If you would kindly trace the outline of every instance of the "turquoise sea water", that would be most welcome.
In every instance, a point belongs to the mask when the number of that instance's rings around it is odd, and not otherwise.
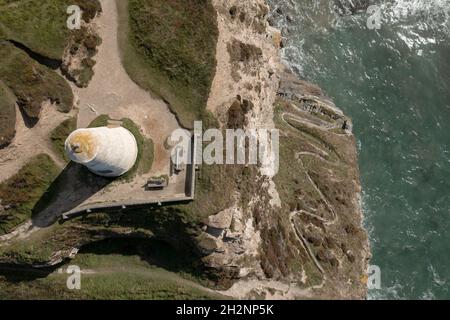
[[[367,27],[368,14],[364,11],[354,15],[341,16],[337,13],[332,1],[306,0],[270,0],[274,19],[288,38],[284,52],[285,59],[301,77],[320,85],[343,111],[353,118],[355,134],[358,140],[365,223],[370,235],[373,257],[371,264],[381,267],[381,290],[370,290],[369,298],[450,299],[450,0],[370,1],[379,6],[381,15],[381,30],[372,30]]]

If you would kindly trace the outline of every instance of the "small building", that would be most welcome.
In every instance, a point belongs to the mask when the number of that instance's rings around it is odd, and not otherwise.
[[[164,177],[156,177],[148,180],[144,187],[145,187],[146,190],[160,190],[166,188],[168,185],[168,180]]]
[[[134,165],[137,159],[138,151],[137,143],[133,133],[122,127],[108,128],[110,127],[100,127],[98,128],[79,129],[70,134],[65,143],[65,147],[68,157],[75,162],[84,165],[92,172],[100,176],[109,177],[118,177],[129,171]]]

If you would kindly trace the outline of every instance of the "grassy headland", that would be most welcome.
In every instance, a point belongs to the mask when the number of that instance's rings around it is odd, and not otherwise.
[[[121,125],[132,133],[136,139],[137,144],[138,148],[138,155],[136,161],[135,166],[120,179],[130,179],[134,177],[137,173],[142,174],[147,173],[151,170],[153,162],[154,156],[154,146],[152,140],[143,136],[140,129],[132,120],[126,118],[121,120],[122,124]],[[108,115],[101,115],[93,120],[89,126],[90,128],[108,126],[108,122],[110,119]]]
[[[220,299],[225,297],[208,290],[191,281],[183,278],[176,273],[161,268],[148,262],[138,255],[130,252],[123,254],[114,253],[106,254],[87,252],[82,252],[69,264],[79,266],[81,270],[90,270],[81,274],[81,290],[68,290],[66,284],[69,274],[65,273],[53,272],[44,278],[39,278],[39,271],[34,270],[35,278],[26,281],[17,274],[17,278],[23,281],[7,281],[2,277],[0,267],[0,299],[107,299],[117,300],[128,299],[163,300],[192,299],[196,300],[211,299]],[[66,271],[67,264],[61,268]],[[10,280],[12,275],[8,274]]]
[[[0,79],[0,148],[1,148],[9,144],[12,140],[15,134],[16,113],[15,102],[15,96],[4,83]]]
[[[83,20],[90,21],[101,8],[100,3],[96,0],[29,0],[25,1],[21,0],[0,0],[0,39],[5,39],[12,40],[21,44],[37,54],[51,59],[60,60],[63,54],[72,33],[67,27],[66,22],[68,18],[67,9],[69,5],[79,5],[83,12]]]
[[[77,117],[72,117],[64,121],[51,132],[50,138],[54,151],[66,162],[70,162],[65,151],[65,142],[67,138],[77,127]]]
[[[204,113],[210,89],[215,72],[216,62],[215,56],[218,33],[215,10],[212,5],[210,0],[174,0],[170,1],[158,0],[119,0],[117,3],[119,14],[120,27],[119,32],[119,41],[122,53],[122,61],[130,77],[143,88],[156,94],[168,102],[183,126],[189,128],[193,127],[193,121],[201,119]]]
[[[17,102],[27,116],[32,119],[38,119],[42,103],[48,100],[57,103],[59,112],[68,112],[72,109],[73,94],[71,89],[66,80],[45,66],[38,63],[32,59],[24,52],[8,42],[0,40],[0,78],[11,90],[17,98]]]

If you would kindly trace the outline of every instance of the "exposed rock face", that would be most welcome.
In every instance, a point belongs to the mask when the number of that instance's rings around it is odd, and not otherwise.
[[[218,66],[207,108],[217,115],[224,127],[235,128],[278,128],[280,132],[280,172],[274,177],[254,176],[256,192],[242,205],[242,193],[236,197],[241,200],[235,206],[206,219],[204,231],[199,238],[200,248],[205,255],[203,262],[234,284],[226,293],[240,298],[259,297],[288,299],[306,297],[335,298],[365,298],[366,286],[363,280],[370,254],[366,232],[361,228],[362,218],[359,200],[360,185],[355,140],[351,132],[352,123],[317,86],[300,80],[281,64],[279,50],[281,37],[279,32],[268,25],[266,16],[268,12],[264,2],[258,0],[242,2],[215,0],[214,4],[219,14],[219,41],[217,53]],[[252,108],[244,107],[243,101],[250,101]]]
[[[233,207],[223,211],[214,216],[210,217],[206,223],[206,230],[201,236],[200,246],[206,255],[203,261],[209,267],[218,271],[223,279],[238,279],[250,275],[257,275],[262,276],[262,271],[258,261],[259,251],[261,238],[258,230],[255,229],[253,220],[249,217],[246,221],[241,208]],[[210,241],[210,252],[201,246]],[[219,284],[227,286],[231,283],[222,280]]]
[[[73,255],[75,249],[92,241],[109,237],[157,237],[179,247],[195,252],[216,283],[226,294],[239,298],[268,298],[285,299],[308,298],[366,298],[366,286],[364,277],[370,255],[366,233],[362,227],[362,216],[359,200],[360,186],[355,139],[351,131],[351,122],[317,86],[300,80],[282,65],[280,56],[281,36],[279,31],[269,26],[267,19],[269,9],[263,0],[211,0],[218,13],[219,36],[217,50],[217,69],[206,108],[219,120],[220,128],[249,129],[278,129],[280,133],[280,170],[275,176],[263,176],[259,167],[236,170],[237,175],[231,175],[238,188],[229,191],[220,184],[220,198],[231,199],[229,207],[206,218],[198,225],[193,226],[174,208],[150,208],[143,220],[143,212],[92,215],[73,223],[73,231],[68,232],[63,229],[55,236],[58,244],[65,242],[65,246],[57,249],[49,264],[53,264]],[[226,166],[224,171],[233,173],[233,166]],[[67,234],[75,236],[71,242]]]
[[[215,114],[222,123],[226,123],[228,110],[238,96],[242,103],[250,102],[254,107],[246,113],[248,127],[257,128],[268,128],[273,127],[273,115],[272,110],[278,84],[278,80],[274,74],[280,63],[279,47],[281,38],[280,32],[268,25],[267,18],[269,9],[263,0],[241,1],[233,0],[229,1],[221,0],[213,0],[213,4],[218,13],[218,21],[219,35],[216,58],[217,62],[216,75],[213,82],[208,102],[207,109]]]
[[[280,166],[285,168],[275,180],[284,206],[288,207],[292,230],[309,257],[303,260],[306,265],[309,260],[315,267],[316,272],[309,271],[310,280],[314,277],[323,287],[312,291],[311,296],[342,298],[364,298],[366,294],[365,274],[370,253],[366,231],[362,227],[362,215],[359,201],[360,185],[355,139],[351,131],[351,121],[324,94],[320,89],[315,86],[299,80],[289,70],[282,73],[278,96],[276,116],[277,127],[282,131],[280,162]],[[284,184],[291,187],[285,189]],[[303,283],[312,283],[307,280]]]
[[[34,38],[44,39],[38,35],[40,28],[34,27],[35,36],[30,32],[26,34],[22,32],[6,34],[0,33],[0,80],[13,94],[14,99],[19,106],[21,111],[28,126],[34,126],[39,120],[42,108],[47,102],[56,103],[59,111],[66,113],[72,109],[73,101],[73,95],[70,87],[63,77],[55,72],[60,67],[62,72],[79,86],[86,86],[93,74],[92,68],[96,62],[92,59],[100,42],[93,26],[93,19],[102,10],[98,0],[74,0],[74,4],[79,5],[83,12],[83,28],[67,33],[63,30],[57,32],[66,36],[58,43],[51,42],[56,40],[48,36],[48,42],[38,43],[30,40]],[[0,91],[0,148],[9,144],[14,136],[15,112],[15,106],[11,107],[5,99],[11,100]],[[21,8],[28,4],[20,3],[12,6],[20,18],[20,12],[27,12],[34,7]],[[56,46],[65,47],[64,57],[54,51]],[[16,30],[11,25],[5,24],[4,29]],[[36,19],[44,18],[37,14]]]
[[[31,121],[38,121],[40,114],[42,105],[47,101],[56,102],[59,111],[64,112],[68,112],[72,109],[73,97],[70,87],[62,77],[45,66],[42,65],[29,57],[27,53],[11,43],[6,41],[0,41],[0,59],[3,61],[9,61],[10,64],[0,67],[0,78],[9,89],[13,92],[22,111]]]
[[[0,149],[10,144],[15,134],[16,113],[15,102],[15,98],[13,94],[5,84],[0,80]]]
[[[327,97],[320,87],[305,81],[297,79],[299,78],[289,70],[285,70],[282,74],[280,81],[280,86],[278,90],[278,95],[279,97],[292,102],[298,108],[306,114],[304,115],[311,114],[310,120],[319,126],[333,123],[334,126],[343,128],[348,133],[352,133],[352,128],[351,119],[347,118],[340,109],[336,107],[334,103]]]
[[[93,69],[96,62],[93,58],[97,52],[97,47],[101,44],[101,40],[97,33],[95,22],[90,19],[86,21],[82,21],[82,27],[80,30],[76,30],[70,38],[62,59],[61,69],[65,75],[69,78],[79,87],[87,87],[94,74]],[[100,11],[94,11],[90,14],[95,14],[92,19],[96,16],[95,15],[100,13]]]
[[[275,74],[280,63],[279,46],[281,37],[279,31],[269,26],[267,20],[269,9],[264,1],[213,0],[213,4],[218,13],[218,21],[219,35],[216,58],[217,62],[216,75],[213,82],[207,107],[219,120],[223,128],[243,129],[274,128],[273,109],[279,82]],[[201,247],[207,246],[212,250],[203,259],[204,263],[218,274],[223,286],[230,287],[236,280],[249,277],[260,279],[266,278],[260,261],[264,258],[261,251],[262,239],[252,212],[271,200],[271,196],[266,189],[273,184],[271,177],[263,177],[255,170],[249,182],[242,181],[238,195],[229,195],[236,198],[236,205],[221,212],[214,218],[205,221],[206,230],[199,238]],[[259,195],[257,191],[264,184],[266,186]],[[217,229],[217,219],[224,223]],[[231,224],[227,227],[229,220]]]

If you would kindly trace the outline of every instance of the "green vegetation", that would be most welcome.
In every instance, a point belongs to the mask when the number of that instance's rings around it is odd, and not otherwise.
[[[66,162],[70,162],[65,151],[65,142],[67,138],[77,127],[77,117],[72,117],[65,120],[57,127],[52,131],[50,137],[52,145],[57,155],[58,155]]]
[[[31,59],[28,55],[11,44],[0,40],[0,78],[11,90],[17,98],[17,102],[27,116],[33,119],[38,119],[42,103],[47,100],[57,103],[59,112],[68,112],[72,109],[73,95],[72,90],[66,81],[55,72]]]
[[[45,1],[35,0],[24,1],[18,0],[14,1],[8,0],[9,1],[2,0],[0,3],[0,34],[1,38],[14,40],[28,47],[33,51],[50,58],[55,59],[61,59],[66,44],[66,40],[69,35],[69,30],[66,26],[67,15],[66,10],[70,1],[66,0],[49,0]]]
[[[16,114],[15,99],[14,95],[10,91],[0,79],[0,149],[10,143],[14,137],[15,133]]]
[[[33,298],[66,299],[215,299],[224,297],[206,290],[194,282],[204,283],[205,274],[199,270],[197,257],[189,250],[190,243],[185,233],[186,227],[179,218],[159,211],[149,212],[134,210],[129,212],[104,214],[98,213],[78,218],[40,230],[24,240],[14,242],[6,247],[0,247],[0,299],[12,298],[27,299]],[[65,282],[68,276],[53,272],[56,268],[40,269],[31,268],[32,264],[44,264],[55,258],[54,252],[69,252],[75,246],[91,243],[82,247],[78,255],[68,264],[80,266],[82,270],[92,271],[82,275],[82,291],[70,291],[66,289]],[[27,270],[20,270],[19,264],[28,264]],[[17,267],[12,269],[10,263],[18,263]],[[151,228],[156,234],[147,231]],[[2,269],[6,264],[7,270]],[[114,238],[102,240],[109,237]]]
[[[287,217],[292,212],[296,213],[288,219],[280,217],[280,224],[292,223],[296,234],[302,237],[304,242],[330,278],[338,276],[336,269],[339,264],[340,272],[355,265],[346,263],[355,257],[348,254],[346,248],[355,247],[360,244],[363,240],[360,234],[356,232],[350,236],[346,235],[356,229],[354,225],[354,204],[353,197],[358,192],[354,183],[357,179],[357,166],[355,162],[354,142],[351,136],[334,133],[329,130],[306,125],[297,119],[320,118],[316,115],[305,116],[292,107],[292,102],[278,97],[275,107],[275,124],[282,133],[280,137],[280,161],[279,172],[274,178],[282,203],[282,209]],[[324,277],[314,264],[310,254],[305,251],[297,259],[283,258],[287,263],[291,272],[300,272],[304,270],[308,278],[309,285],[320,284]],[[273,237],[272,245],[266,248],[266,252],[275,252],[267,257],[276,263],[278,259],[287,250],[282,250],[275,245],[280,237]],[[336,214],[339,218],[339,224],[329,223],[326,228],[323,221],[333,221]],[[345,258],[338,261],[335,255],[326,255],[333,250],[337,256],[342,252]],[[343,234],[342,225],[347,226]]]
[[[215,55],[218,33],[215,10],[212,5],[210,0],[131,0],[127,1],[117,0],[119,12],[120,26],[119,40],[122,52],[122,61],[126,70],[132,79],[142,87],[166,99],[184,127],[191,128],[194,120],[199,120],[203,116],[215,72],[216,62]]]
[[[103,127],[108,125],[108,123],[110,120],[109,116],[104,114],[105,115],[101,115],[96,118],[90,123],[88,127],[90,128]]]
[[[137,174],[142,174],[147,173],[151,170],[153,162],[154,156],[154,146],[152,140],[143,136],[139,127],[130,119],[125,118],[120,120],[122,123],[121,125],[132,133],[136,139],[137,144],[138,148],[138,154],[136,162],[133,168],[123,176],[119,178],[123,179],[130,180]],[[110,119],[108,115],[101,115],[93,120],[89,126],[90,128],[108,126]]]
[[[48,0],[44,1],[38,0],[0,0],[0,39],[4,39],[13,40],[25,46],[34,52],[51,59],[60,60],[66,47],[72,32],[67,28],[66,23],[68,17],[67,10],[68,6],[76,4],[83,10],[83,20],[90,21],[101,8],[98,0]]]
[[[65,79],[52,70],[60,67],[67,76],[72,79],[80,86],[86,86],[93,74],[92,68],[95,63],[92,57],[96,52],[100,39],[85,28],[72,31],[67,28],[66,22],[68,18],[67,9],[69,5],[79,5],[83,11],[83,19],[88,22],[102,9],[98,0],[0,0],[0,79],[16,95],[18,104],[30,119],[32,124],[38,120],[42,101],[49,100],[58,104],[58,109],[62,112],[67,112],[72,108],[73,96],[70,86],[66,83]],[[71,55],[76,55],[81,47],[85,48],[81,57],[82,61],[79,70],[72,70],[64,64],[62,66],[62,57],[67,47]]]
[[[120,236],[123,243],[129,242],[123,236],[155,237],[167,242],[178,249],[178,255],[184,257],[190,256],[190,260],[181,267],[178,261],[172,261],[161,265],[161,256],[156,262],[149,257],[151,265],[142,260],[142,254],[124,257],[115,253],[83,252],[74,261],[89,269],[97,269],[95,273],[86,275],[81,292],[67,292],[65,285],[66,276],[54,273],[43,279],[14,282],[0,280],[0,298],[6,297],[27,298],[33,297],[44,298],[66,297],[75,298],[153,298],[161,299],[182,298],[212,298],[209,293],[179,277],[202,281],[217,280],[216,275],[198,271],[203,265],[195,247],[196,238],[200,232],[200,222],[206,217],[233,205],[235,192],[239,191],[243,194],[242,202],[247,202],[258,186],[254,181],[257,168],[240,166],[216,166],[203,166],[197,178],[196,201],[190,203],[127,209],[119,212],[95,213],[61,223],[39,231],[26,240],[16,241],[0,249],[0,262],[7,263],[44,264],[55,260],[55,251],[67,257],[67,250],[93,241]],[[127,1],[117,1],[121,27],[119,36],[124,66],[133,80],[146,90],[156,93],[168,102],[184,127],[191,127],[194,120],[202,119],[212,127],[219,126],[205,108],[215,70],[215,51],[218,34],[216,22],[216,14],[210,0],[175,0],[171,1],[153,0],[131,0]],[[130,119],[122,119],[123,125],[135,135],[139,149],[139,157],[135,167],[125,178],[150,170],[153,156],[153,143],[143,137],[138,127]],[[52,137],[55,147],[62,151],[62,142],[70,126],[69,121],[56,129]],[[92,122],[91,127],[107,125],[109,118],[105,114]],[[62,184],[56,182],[45,195],[56,194]],[[38,52],[57,59],[58,45],[52,53],[48,50]],[[22,41],[33,50],[37,50],[24,34]],[[126,264],[131,267],[124,272],[120,269]],[[44,195],[43,207],[50,202]],[[165,252],[165,248],[157,248],[156,252]],[[169,271],[160,270],[155,265],[163,267]]]
[[[137,142],[138,150],[138,154],[135,166],[126,174],[125,173],[125,178],[130,179],[137,173],[140,174],[147,173],[151,170],[153,162],[154,156],[154,146],[152,140],[143,136],[139,128],[132,120],[128,119],[122,119],[122,126],[130,131],[135,137]]]
[[[234,202],[233,193],[239,190],[248,195],[250,185],[247,184],[247,178],[251,175],[252,169],[237,165],[214,165],[208,166],[204,165],[197,177],[196,186],[195,201],[185,205],[176,205],[175,208],[182,211],[188,217],[194,221],[200,222],[205,218],[232,206]]]
[[[99,0],[66,0],[66,2],[80,6],[80,7],[83,12],[82,19],[87,22],[90,22],[96,15],[102,11],[101,4]]]
[[[200,170],[196,175],[196,179],[195,200],[187,204],[180,204],[167,207],[167,210],[174,210],[188,221],[194,223],[198,223],[207,217],[218,213],[223,210],[232,206],[236,201],[235,196],[238,191],[241,195],[242,206],[246,206],[250,196],[256,192],[257,185],[256,181],[256,166],[230,165],[203,165]],[[203,129],[206,130],[210,128],[219,128],[219,123],[212,114],[208,112],[203,117]]]
[[[69,274],[54,272],[45,278],[16,282],[8,281],[0,275],[0,299],[104,299],[111,300],[134,299],[157,300],[190,299],[220,299],[224,296],[210,292],[191,281],[183,279],[175,273],[151,265],[136,255],[126,255],[114,254],[106,255],[87,253],[81,253],[69,264],[80,266],[81,270],[90,270],[90,273],[81,273],[81,290],[68,290],[66,284]],[[62,268],[66,270],[66,266]]]
[[[176,256],[190,262],[182,265],[186,273],[195,273],[190,264],[194,258],[190,250],[189,236],[193,231],[190,224],[173,210],[157,207],[150,207],[146,210],[131,209],[118,212],[114,211],[107,213],[95,213],[86,215],[56,224],[34,233],[26,239],[14,241],[6,246],[0,247],[0,263],[35,265],[34,264],[44,265],[52,261],[52,253],[57,252],[68,252],[74,247],[79,247],[89,243],[110,238],[118,238],[122,239],[121,243],[125,245],[131,241],[125,237],[138,237],[147,241],[151,238],[156,237],[172,244],[178,250]],[[98,248],[103,250],[102,253],[107,254],[106,250],[110,250],[114,246],[110,245]],[[161,248],[147,251],[148,254],[161,253]]]
[[[33,212],[33,216],[37,215],[56,201],[63,190],[67,190],[68,184],[77,184],[82,189],[96,188],[100,190],[117,181],[130,181],[138,174],[148,173],[151,169],[153,162],[153,143],[151,139],[148,139],[143,136],[138,126],[128,119],[122,119],[122,126],[130,131],[136,138],[138,149],[138,155],[135,165],[125,174],[117,179],[113,179],[100,177],[92,173],[84,166],[71,162],[66,167],[51,184],[48,188],[45,194],[35,206]],[[67,160],[64,143],[67,137],[72,131],[76,129],[76,118],[70,118],[63,122],[52,132],[50,137],[54,149],[61,157]],[[110,120],[107,115],[102,115],[91,121],[90,128],[107,126]]]
[[[54,252],[62,248],[61,243],[56,242],[62,240],[62,235],[64,235],[66,241],[71,241],[70,232],[75,230],[70,229],[68,225],[62,226],[55,224],[48,228],[43,229],[27,238],[19,241],[15,241],[9,245],[0,247],[0,270],[2,264],[16,263],[19,265],[28,265],[39,264],[50,260]]]
[[[220,280],[216,274],[200,271],[202,266],[201,258],[195,248],[195,240],[200,232],[200,223],[203,218],[216,213],[234,204],[233,194],[240,188],[243,193],[249,195],[256,190],[248,189],[256,185],[252,178],[254,174],[251,169],[240,166],[205,166],[198,177],[197,184],[196,201],[186,204],[155,206],[150,206],[143,208],[130,208],[125,210],[88,214],[59,224],[55,224],[34,234],[29,239],[16,241],[7,246],[0,248],[0,262],[10,264],[46,264],[55,259],[54,252],[60,252],[65,257],[72,248],[86,244],[93,241],[110,238],[119,238],[121,243],[125,245],[130,243],[129,237],[157,238],[166,242],[176,249],[176,253],[170,258],[157,256],[158,266],[177,273],[185,278],[209,285],[211,280],[216,281]],[[153,255],[149,259],[155,262],[155,254],[160,255],[170,251],[163,247],[138,251]],[[59,183],[55,183],[53,192],[49,189],[48,194],[56,194],[63,186]],[[27,285],[35,285],[41,288],[45,284],[32,282]],[[9,292],[14,292],[13,287],[9,283]],[[224,193],[222,188],[227,188],[230,193]],[[45,199],[42,203],[50,203],[50,199]],[[106,255],[112,252],[101,252]],[[112,247],[108,244],[104,249]],[[160,263],[164,259],[169,262]],[[179,259],[185,259],[182,264]],[[178,257],[174,262],[173,256]]]
[[[16,227],[31,217],[34,206],[46,191],[58,174],[59,170],[55,164],[48,155],[42,154],[33,158],[12,177],[0,184],[0,199],[2,199],[1,204],[5,210],[0,213],[0,234],[4,234],[10,232]]]

